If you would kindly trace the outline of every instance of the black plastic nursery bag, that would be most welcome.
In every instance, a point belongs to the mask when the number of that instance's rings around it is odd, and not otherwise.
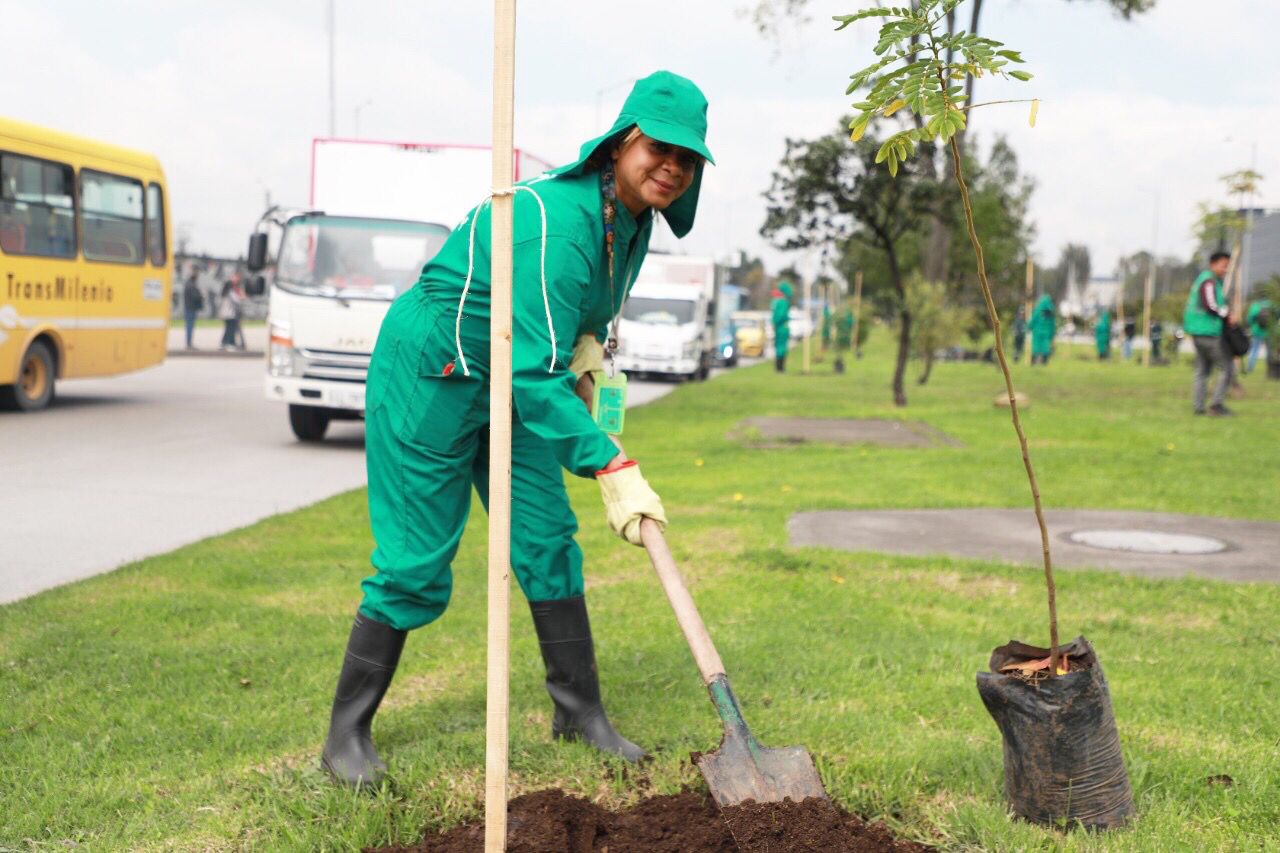
[[[1059,648],[1061,654],[1070,655],[1070,672],[1033,683],[1000,670],[1008,664],[1047,658],[1050,650],[1013,641],[994,650],[989,663],[990,671],[976,674],[980,697],[1002,732],[1006,796],[1015,814],[1034,823],[1067,827],[1081,825],[1089,829],[1107,829],[1125,825],[1134,815],[1132,792],[1123,760],[1106,680],[1091,644],[1082,636]]]

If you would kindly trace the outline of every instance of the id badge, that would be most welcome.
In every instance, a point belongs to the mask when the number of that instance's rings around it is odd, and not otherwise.
[[[610,377],[604,372],[597,373],[595,377],[592,413],[597,424],[606,434],[621,435],[623,430],[627,393],[627,376],[619,370],[616,376]]]

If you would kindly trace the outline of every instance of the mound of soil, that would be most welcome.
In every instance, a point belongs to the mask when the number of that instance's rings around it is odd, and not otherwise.
[[[509,803],[508,853],[734,853],[832,853],[845,850],[854,853],[916,853],[930,848],[898,839],[881,823],[868,824],[827,801],[815,799],[777,804],[750,803],[719,810],[709,795],[691,792],[653,797],[617,813],[553,788],[520,796]],[[483,850],[483,822],[456,827],[440,834],[428,836],[414,846],[370,849],[365,853],[478,853]]]

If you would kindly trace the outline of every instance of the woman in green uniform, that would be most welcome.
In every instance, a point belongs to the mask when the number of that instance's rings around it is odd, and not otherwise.
[[[1052,353],[1053,340],[1056,330],[1055,308],[1052,300],[1048,294],[1043,294],[1039,299],[1034,309],[1030,323],[1030,327],[1032,335],[1032,363],[1047,364]]]
[[[785,372],[785,364],[789,346],[789,322],[790,300],[792,296],[792,285],[786,281],[781,281],[773,291],[772,314],[772,320],[774,328],[775,348],[775,368],[777,372]]]
[[[645,752],[613,730],[602,704],[583,588],[582,553],[573,538],[578,526],[563,483],[562,470],[599,481],[609,524],[623,538],[638,546],[641,518],[667,524],[660,500],[583,404],[592,393],[592,372],[603,369],[603,340],[613,341],[610,330],[647,251],[654,218],[661,213],[678,238],[688,233],[694,220],[704,162],[713,162],[705,143],[707,102],[693,82],[662,70],[637,82],[612,128],[583,146],[578,160],[517,186],[514,197],[512,500],[512,568],[532,610],[554,706],[553,737],[581,740],[632,761]],[[371,741],[371,721],[395,671],[407,632],[440,618],[450,601],[452,564],[468,515],[473,485],[487,508],[491,206],[486,201],[470,212],[424,269],[417,284],[394,302],[383,323],[369,370],[366,406],[366,437],[370,519],[376,545],[336,690],[322,764],[339,782],[376,785],[387,772]]]
[[[1111,316],[1109,310],[1103,309],[1095,325],[1095,344],[1097,353],[1100,360],[1105,360],[1109,359],[1111,340]]]

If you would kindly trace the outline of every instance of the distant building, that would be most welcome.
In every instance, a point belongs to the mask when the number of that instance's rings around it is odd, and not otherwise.
[[[1090,319],[1096,316],[1104,308],[1114,311],[1116,297],[1119,286],[1119,279],[1114,276],[1094,276],[1081,286],[1069,272],[1065,296],[1058,305],[1059,313],[1064,316]]]
[[[1247,296],[1257,284],[1267,281],[1274,275],[1280,275],[1280,210],[1254,210],[1252,217],[1252,229],[1243,236],[1241,270],[1245,286],[1244,291]]]

